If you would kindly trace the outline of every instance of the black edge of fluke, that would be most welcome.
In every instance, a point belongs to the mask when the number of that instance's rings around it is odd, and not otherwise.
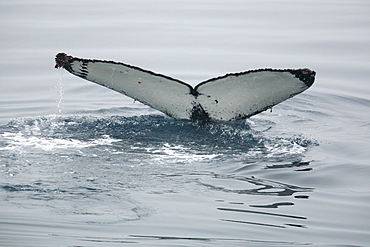
[[[233,73],[229,73],[222,76],[212,78],[202,82],[195,86],[195,91],[197,91],[199,87],[207,83],[221,79],[232,76],[238,76],[252,73],[265,71],[276,72],[288,72],[290,73],[302,81],[308,87],[309,87],[314,83],[316,72],[307,68],[299,69],[277,69],[267,68],[264,68],[260,69],[254,69],[242,72]]]
[[[109,62],[117,64],[122,64],[129,67],[145,72],[158,76],[173,80],[183,84],[189,87],[190,93],[196,97],[199,95],[197,89],[202,85],[209,82],[224,78],[230,76],[236,76],[251,73],[262,71],[290,72],[292,74],[305,84],[307,87],[311,87],[315,80],[316,72],[307,68],[299,69],[274,69],[270,68],[250,70],[248,71],[236,73],[231,73],[221,76],[209,79],[200,83],[194,87],[177,79],[172,78],[167,76],[155,73],[141,68],[126,64],[112,61],[92,60],[73,57],[62,52],[56,55],[55,60],[56,63],[55,68],[63,68],[70,72],[73,71],[70,64],[73,60],[80,60],[86,62],[93,62],[97,61],[104,62]]]
[[[123,65],[136,70],[143,72],[148,73],[154,76],[157,76],[165,78],[182,84],[188,87],[192,95],[197,96],[198,94],[191,85],[184,82],[180,80],[161,74],[150,71],[142,68],[127,64],[119,62],[103,60],[91,59],[87,59],[75,57],[68,55],[64,53],[58,53],[55,58],[56,63],[55,68],[59,68],[61,67],[72,73],[74,72],[70,64],[74,62],[75,61],[79,61],[83,63],[84,63],[85,67],[90,62],[94,63],[96,62],[107,63]]]

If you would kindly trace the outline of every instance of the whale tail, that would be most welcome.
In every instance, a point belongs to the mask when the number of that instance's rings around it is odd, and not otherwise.
[[[211,121],[229,121],[247,118],[266,110],[277,104],[306,90],[314,83],[316,72],[307,68],[301,69],[273,69],[269,68],[253,70],[237,73],[232,73],[204,81],[193,87],[186,83],[168,76],[159,74],[134,66],[118,62],[78,58],[67,55],[63,53],[58,53],[55,59],[56,63],[55,68],[63,68],[74,75],[119,92],[177,119]]]

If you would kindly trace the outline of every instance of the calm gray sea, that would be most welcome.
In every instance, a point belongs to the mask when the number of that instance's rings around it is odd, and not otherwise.
[[[370,246],[370,89],[369,85],[370,51],[370,2],[365,0],[321,1],[223,0],[207,1],[126,1],[97,1],[1,0],[0,8],[0,246],[351,246]],[[316,82],[309,90],[273,108],[272,112],[264,112],[247,120],[225,123],[199,124],[175,120],[118,93],[73,76],[63,70],[54,69],[54,57],[60,51],[79,57],[120,61],[183,80],[193,85],[210,78],[228,73],[260,68],[310,68],[317,72]]]

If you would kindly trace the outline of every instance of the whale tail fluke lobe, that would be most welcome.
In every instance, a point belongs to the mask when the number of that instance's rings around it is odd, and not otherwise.
[[[260,69],[228,74],[202,82],[194,87],[179,80],[130,65],[119,62],[77,58],[63,53],[58,53],[55,58],[56,63],[55,68],[63,68],[74,75],[119,92],[156,109],[176,119],[211,121],[229,121],[247,118],[266,110],[277,104],[306,90],[314,83],[316,72],[306,68],[302,69]]]

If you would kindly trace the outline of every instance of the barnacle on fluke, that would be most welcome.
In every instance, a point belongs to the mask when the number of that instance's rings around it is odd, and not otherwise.
[[[69,60],[70,60],[74,57],[70,56],[66,55],[68,54],[62,53],[58,53],[55,58],[55,62],[56,62],[55,68],[62,68],[60,67],[64,68],[69,64]]]

